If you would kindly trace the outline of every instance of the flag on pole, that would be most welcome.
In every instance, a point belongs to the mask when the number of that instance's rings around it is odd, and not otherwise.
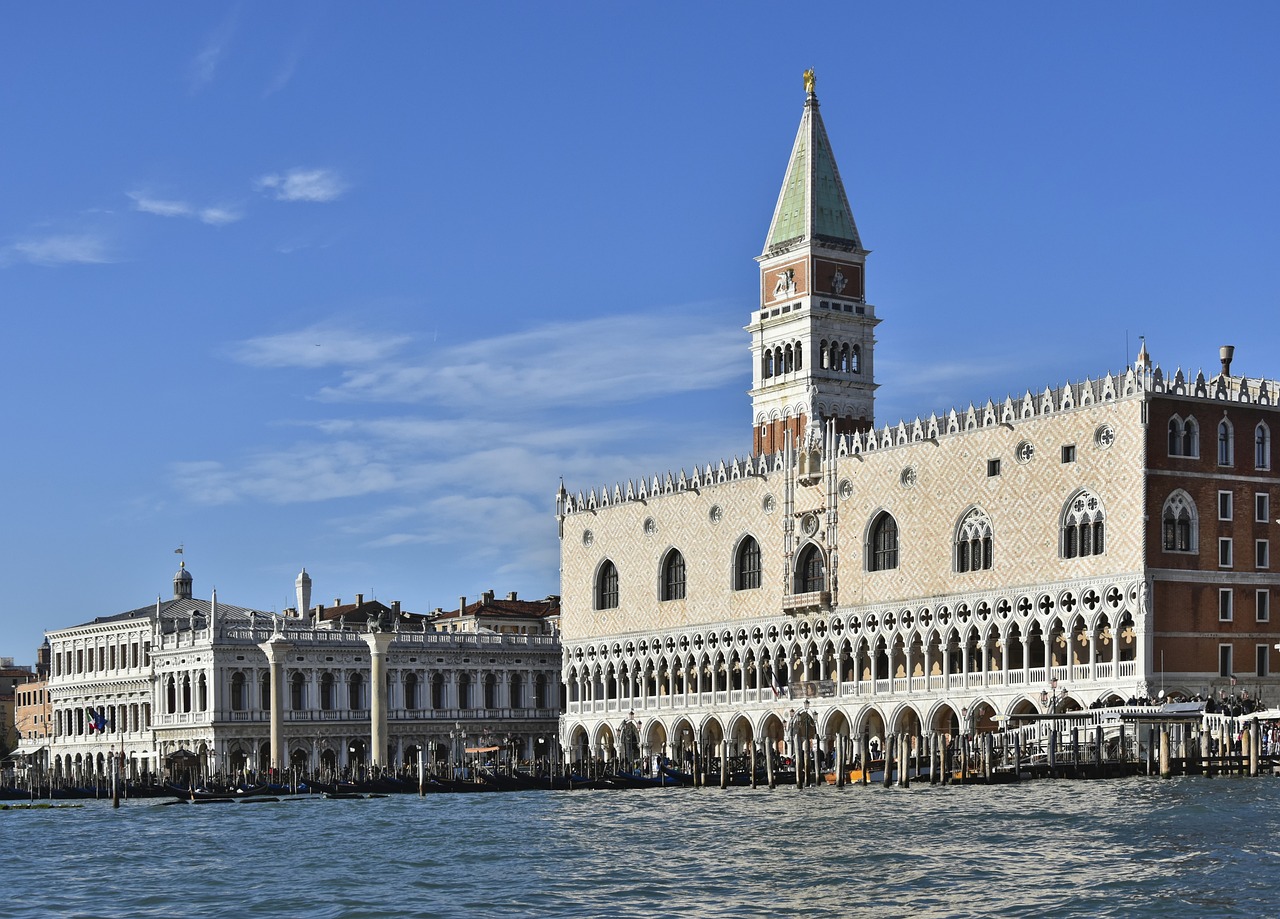
[[[181,545],[173,551],[175,554],[184,555],[184,547],[185,546]]]

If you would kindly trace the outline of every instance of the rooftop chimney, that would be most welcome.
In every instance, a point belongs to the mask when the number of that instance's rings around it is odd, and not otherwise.
[[[465,613],[466,603],[466,596],[460,596],[459,603],[459,608],[460,614]]]
[[[1222,368],[1222,375],[1226,377],[1230,377],[1230,370],[1234,352],[1234,346],[1230,345],[1225,345],[1220,348],[1220,357]]]
[[[363,593],[357,593],[356,596],[356,602],[355,600],[357,606],[362,606],[364,601],[364,597]]]
[[[490,590],[482,593],[481,604],[487,606],[494,600],[494,591]]]
[[[517,592],[513,591],[508,593],[507,598],[508,601],[517,601]]]

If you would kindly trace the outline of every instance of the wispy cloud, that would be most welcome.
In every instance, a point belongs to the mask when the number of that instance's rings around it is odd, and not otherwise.
[[[301,52],[296,49],[289,53],[263,92],[263,98],[268,97],[282,90],[292,79],[296,71]]]
[[[221,226],[235,222],[243,218],[243,213],[230,206],[213,206],[199,207],[182,200],[162,199],[140,192],[128,192],[127,196],[133,200],[135,209],[141,212],[164,217],[177,217],[195,219],[208,225]]]
[[[409,336],[398,334],[378,334],[325,325],[316,325],[301,330],[250,339],[233,346],[229,353],[235,361],[253,366],[272,368],[315,368],[334,365],[345,366],[364,366],[386,360],[411,340]]]
[[[266,174],[257,180],[256,186],[260,191],[269,191],[276,200],[290,202],[311,202],[322,203],[337,200],[347,189],[347,184],[335,170],[323,168],[308,169],[296,168],[283,173]]]
[[[198,92],[214,80],[226,48],[230,41],[235,29],[238,10],[233,10],[228,16],[209,37],[201,49],[188,65],[188,79],[191,93]]]
[[[91,234],[68,234],[47,236],[16,241],[10,245],[0,258],[0,264],[9,264],[20,261],[43,266],[53,266],[69,264],[104,264],[116,261],[102,238]]]
[[[547,407],[578,403],[629,402],[666,394],[716,388],[741,375],[744,366],[741,334],[718,323],[696,319],[696,309],[659,314],[625,315],[545,326],[440,349],[394,361],[370,362],[368,366],[351,366],[340,382],[320,390],[319,397],[334,401],[419,402],[432,401],[473,406],[500,402]],[[681,329],[677,337],[670,333],[674,325]]]
[[[558,547],[552,515],[554,490],[561,475],[573,488],[634,480],[679,468],[681,459],[698,463],[730,458],[734,447],[745,449],[745,435],[734,420],[672,414],[673,397],[686,401],[695,390],[730,383],[743,368],[741,335],[720,333],[712,316],[692,307],[655,314],[559,323],[441,349],[404,334],[373,333],[332,323],[243,341],[229,350],[230,358],[252,367],[331,371],[340,379],[319,391],[322,396],[342,391],[344,402],[361,402],[359,411],[303,422],[285,422],[295,433],[287,443],[236,456],[198,459],[171,467],[174,486],[187,498],[201,504],[333,504],[332,528],[363,548],[391,551],[412,546],[450,546],[450,553],[483,564],[495,577],[533,577],[554,569]],[[371,387],[368,382],[382,365],[400,370]],[[386,399],[400,406],[394,414],[379,415],[373,403]],[[609,406],[622,401],[642,402],[615,417]],[[678,343],[669,330],[678,321],[687,344]]]

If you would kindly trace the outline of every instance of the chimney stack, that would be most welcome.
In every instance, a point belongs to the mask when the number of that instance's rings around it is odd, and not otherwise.
[[[513,591],[508,593],[507,600],[512,602],[517,601],[517,592]]]
[[[466,596],[460,596],[459,603],[459,608],[460,614],[464,614],[466,606]]]
[[[1222,368],[1222,375],[1226,377],[1230,376],[1231,363],[1234,355],[1234,346],[1230,345],[1225,345],[1220,348],[1220,357]]]
[[[362,606],[364,602],[364,597],[363,593],[356,593],[356,606]]]

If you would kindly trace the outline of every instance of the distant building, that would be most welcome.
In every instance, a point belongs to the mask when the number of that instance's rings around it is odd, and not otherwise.
[[[555,735],[560,708],[558,635],[552,630],[542,633],[438,632],[428,618],[358,596],[355,604],[310,605],[310,577],[303,571],[297,581],[298,607],[282,616],[219,602],[193,599],[191,577],[184,564],[175,577],[173,598],[48,634],[52,664],[48,690],[52,721],[49,767],[58,775],[82,778],[106,772],[109,755],[123,751],[130,775],[152,774],[179,762],[202,773],[294,766],[306,771],[368,765],[392,768],[417,764],[419,750],[429,762],[459,757],[464,733],[519,760],[544,755]]]
[[[536,601],[519,600],[515,592],[509,593],[504,600],[496,598],[492,590],[483,593],[478,601],[468,605],[465,597],[461,597],[458,610],[437,610],[428,617],[432,625],[437,631],[524,635],[555,635],[559,628],[560,597],[552,596]]]
[[[17,665],[12,657],[0,658],[0,757],[6,757],[17,747],[19,736],[17,728],[17,687],[33,679],[36,675],[30,667]]]
[[[864,296],[867,249],[863,248],[811,85],[759,264],[760,298],[748,319],[753,378],[750,456],[622,483],[602,491],[559,492],[566,711],[562,738],[574,758],[617,756],[632,737],[636,752],[680,756],[693,747],[778,745],[814,735],[827,751],[836,735],[993,730],[1004,716],[1071,709],[1147,696],[1248,691],[1277,696],[1272,648],[1280,634],[1270,609],[1280,585],[1270,550],[1280,486],[1271,436],[1280,429],[1280,381],[1232,372],[1233,350],[1223,347],[1216,375],[1162,370],[1143,347],[1133,367],[890,425],[873,419],[875,327],[885,318]]]

